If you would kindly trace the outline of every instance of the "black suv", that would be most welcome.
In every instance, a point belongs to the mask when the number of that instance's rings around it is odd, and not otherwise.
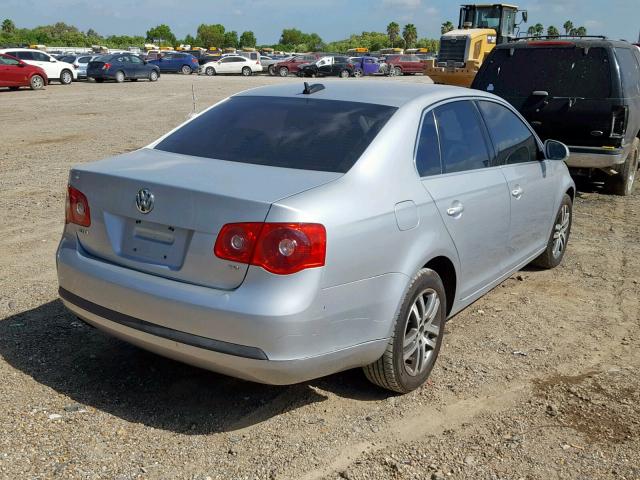
[[[524,39],[497,46],[482,65],[471,87],[491,92],[509,101],[529,122],[543,140],[553,138],[568,144],[571,154],[567,162],[574,172],[599,177],[602,172],[606,185],[613,194],[626,195],[631,193],[638,166],[638,158],[640,127],[640,49],[624,41],[612,41],[602,37],[560,37],[556,38]]]

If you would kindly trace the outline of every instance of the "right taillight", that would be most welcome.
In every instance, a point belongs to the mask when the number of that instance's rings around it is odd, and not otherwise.
[[[626,130],[626,126],[628,117],[628,110],[627,106],[615,106],[612,111],[612,121],[610,138],[624,138]]]
[[[292,274],[308,268],[312,268],[324,266],[326,251],[326,231],[323,225],[307,223],[251,223],[226,224],[221,230],[217,238],[214,248],[215,255],[222,259],[258,266],[272,273],[282,275]]]
[[[105,63],[102,68],[104,70],[108,70],[111,66],[111,64],[109,63]]]
[[[85,227],[89,227],[91,224],[90,208],[86,196],[81,192],[75,188],[69,185],[68,187],[66,200],[65,223],[73,223]]]

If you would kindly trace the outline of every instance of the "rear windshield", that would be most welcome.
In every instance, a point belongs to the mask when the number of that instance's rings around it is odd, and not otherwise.
[[[159,142],[155,149],[181,154],[238,162],[289,168],[345,173],[351,168],[397,109],[393,107],[364,103],[298,98],[240,96],[233,97],[216,107],[209,110]]]
[[[611,94],[611,69],[607,50],[599,47],[586,49],[573,47],[537,47],[535,48],[515,48],[511,57],[509,49],[495,50],[486,66],[474,81],[474,88],[491,92],[501,96],[528,97],[535,91],[546,91],[553,97],[609,98]]]

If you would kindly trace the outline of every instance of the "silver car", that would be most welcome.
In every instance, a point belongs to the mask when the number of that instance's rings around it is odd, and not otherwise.
[[[59,291],[64,304],[78,317],[106,332],[153,352],[220,373],[271,384],[290,384],[360,366],[372,382],[398,392],[410,392],[426,381],[443,342],[444,322],[530,262],[549,269],[562,261],[570,234],[575,187],[563,161],[569,152],[563,144],[549,140],[544,146],[527,123],[509,104],[492,94],[447,86],[401,84],[387,81],[359,83],[328,81],[314,86],[295,82],[249,90],[221,101],[143,149],[97,162],[78,166],[70,171],[65,229],[57,253]]]

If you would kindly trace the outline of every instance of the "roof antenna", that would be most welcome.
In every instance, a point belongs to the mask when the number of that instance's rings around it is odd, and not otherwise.
[[[302,93],[308,95],[315,93],[324,89],[326,87],[322,84],[316,84],[310,85],[306,82],[304,82],[304,89]]]

